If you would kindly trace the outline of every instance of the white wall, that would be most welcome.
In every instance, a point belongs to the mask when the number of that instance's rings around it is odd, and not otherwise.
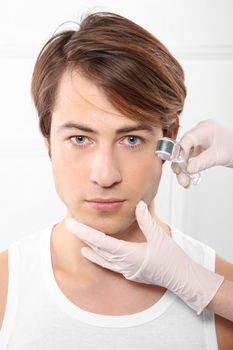
[[[150,31],[164,43],[183,65],[185,71],[188,94],[181,120],[182,127],[178,136],[178,140],[183,133],[203,119],[213,118],[232,128],[233,124],[232,99],[233,83],[233,2],[229,0],[218,1],[208,0],[155,0],[139,2],[123,1],[76,1],[68,0],[61,2],[53,0],[48,1],[11,0],[0,3],[0,120],[1,124],[0,133],[0,250],[4,249],[9,243],[46,225],[53,221],[60,220],[66,211],[55,191],[49,160],[39,133],[37,116],[30,97],[30,83],[33,66],[40,48],[62,22],[69,20],[79,20],[81,14],[89,9],[112,11],[127,17]],[[157,209],[162,219],[176,226],[188,234],[210,245],[224,258],[233,262],[233,171],[222,167],[217,167],[203,172],[201,184],[187,190],[178,185],[175,175],[170,171],[170,165],[166,163],[157,201]]]

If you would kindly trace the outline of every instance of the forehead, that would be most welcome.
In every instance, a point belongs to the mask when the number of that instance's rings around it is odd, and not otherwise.
[[[79,106],[81,108],[83,107],[93,109],[100,110],[120,116],[124,117],[110,102],[107,98],[102,89],[93,82],[78,71],[66,71],[63,75],[60,81],[58,88],[56,100],[55,110],[61,108],[65,106],[75,107]]]
[[[109,101],[101,88],[85,77],[78,71],[72,72],[67,71],[63,75],[60,82],[57,93],[56,103],[53,114],[52,120],[52,124],[56,124],[60,131],[67,129],[61,126],[67,125],[71,126],[80,123],[92,129],[98,130],[98,129],[103,131],[112,129],[114,131],[128,127],[136,127],[142,124],[142,123],[130,119],[118,111]],[[145,123],[143,123],[143,126],[151,130],[148,134],[152,134],[157,133],[160,128],[152,127]]]

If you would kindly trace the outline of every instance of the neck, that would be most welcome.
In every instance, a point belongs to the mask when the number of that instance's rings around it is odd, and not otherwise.
[[[111,276],[112,274],[116,275],[116,273],[110,270],[105,269],[98,265],[93,263],[81,255],[81,248],[87,245],[69,231],[65,225],[65,220],[68,216],[67,214],[63,220],[54,226],[51,237],[51,249],[53,268],[73,276],[82,276],[87,280],[92,282],[101,280],[101,278],[106,278],[106,275]],[[118,235],[114,235],[113,237],[131,242],[145,242],[146,238],[138,226],[136,221],[126,232]],[[156,221],[167,235],[171,236],[171,234],[169,226],[162,222],[155,213],[153,202],[149,207],[149,211]]]

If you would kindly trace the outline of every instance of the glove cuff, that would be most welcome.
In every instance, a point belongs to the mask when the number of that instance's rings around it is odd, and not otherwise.
[[[191,262],[188,270],[188,274],[186,280],[186,285],[184,285],[180,293],[177,293],[180,298],[191,308],[196,311],[197,315],[200,315],[201,313],[210,302],[215,295],[222,284],[224,280],[224,276],[218,274],[207,269],[201,265],[195,262]]]

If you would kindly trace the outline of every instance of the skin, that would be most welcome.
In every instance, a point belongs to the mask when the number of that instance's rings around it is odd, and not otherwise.
[[[85,244],[67,230],[64,222],[67,217],[71,216],[81,222],[116,238],[134,242],[144,242],[145,238],[138,226],[134,213],[137,204],[141,198],[147,203],[150,212],[167,235],[171,236],[170,228],[158,218],[155,211],[154,200],[157,193],[162,172],[162,162],[154,153],[156,141],[162,136],[162,129],[154,127],[154,134],[150,135],[144,131],[137,131],[116,135],[114,130],[126,126],[132,126],[137,123],[120,114],[109,102],[101,89],[79,74],[72,75],[65,73],[61,80],[57,96],[57,102],[53,112],[50,139],[44,139],[46,146],[51,157],[51,163],[57,192],[67,209],[66,216],[53,228],[51,240],[51,251],[54,274],[60,288],[63,292],[73,303],[90,312],[115,315],[128,314],[142,311],[149,307],[161,298],[166,289],[159,286],[140,284],[126,279],[121,275],[91,262],[83,257],[80,251]],[[227,350],[232,349],[232,323],[215,314],[217,338],[220,350]],[[122,198],[126,200],[121,208],[112,212],[101,212],[89,207],[85,200],[96,197],[113,197]],[[61,125],[68,122],[74,122],[84,124],[98,131],[98,135],[74,129],[60,131]],[[232,264],[223,264],[223,260],[216,256],[216,271],[232,281]],[[130,143],[142,145],[134,150],[130,149]],[[86,147],[80,148],[74,145],[84,143]],[[170,137],[176,139],[177,129]],[[144,137],[144,144],[137,137]],[[86,136],[81,139],[74,136]],[[132,141],[129,136],[136,136]]]
[[[127,280],[121,275],[91,262],[83,257],[80,251],[85,244],[67,230],[64,222],[67,217],[71,216],[82,222],[116,238],[129,241],[144,242],[145,238],[137,225],[134,214],[137,203],[141,198],[146,202],[152,215],[162,228],[164,233],[171,236],[170,228],[157,217],[155,210],[154,201],[159,185],[162,172],[162,162],[154,153],[155,143],[162,134],[162,130],[154,127],[154,134],[150,135],[143,131],[136,131],[119,135],[115,135],[115,130],[126,125],[135,125],[135,122],[121,115],[109,102],[101,90],[96,86],[79,74],[71,75],[65,74],[61,80],[57,98],[57,102],[53,112],[50,140],[44,139],[47,148],[51,156],[51,163],[57,192],[67,209],[65,217],[53,227],[51,241],[51,252],[54,275],[61,290],[73,303],[84,309],[94,313],[115,315],[128,314],[142,311],[149,307],[160,299],[165,289],[159,286],[142,284]],[[232,350],[233,323],[216,314],[215,316],[218,345],[220,350]],[[126,199],[124,205],[119,209],[113,212],[98,212],[88,206],[85,200],[95,197],[110,197],[112,196]],[[8,281],[8,251],[6,250],[0,254],[0,278],[2,285],[0,292],[0,328],[3,320],[6,305]],[[74,129],[63,131],[58,131],[61,125],[70,121],[85,124],[99,131],[99,136]],[[216,256],[216,271],[230,281],[233,281],[233,265]],[[222,298],[218,298],[219,293],[214,301],[208,305],[210,309],[220,309],[219,314],[224,314],[223,309],[224,305],[220,305]],[[141,144],[140,139],[130,140],[131,135],[145,138],[145,143],[135,150],[130,149],[130,143]],[[74,142],[86,143],[88,147],[78,148],[71,144],[71,137]],[[81,142],[73,137],[79,135],[87,136]],[[169,137],[176,138],[177,130]]]
[[[77,273],[81,262],[83,271],[92,278],[104,272],[97,266],[83,258],[80,252],[81,247],[86,246],[78,238],[73,236],[66,228],[64,222],[66,217],[74,217],[81,222],[116,238],[128,241],[142,242],[146,239],[138,227],[135,217],[135,209],[138,202],[142,199],[147,203],[150,211],[168,235],[171,235],[169,227],[160,221],[155,212],[153,199],[156,195],[159,185],[162,172],[162,161],[155,154],[155,143],[162,135],[162,129],[154,127],[152,135],[142,130],[116,135],[114,130],[127,126],[134,126],[139,124],[120,114],[109,102],[101,89],[88,80],[78,72],[74,73],[66,72],[63,76],[59,86],[56,103],[52,115],[50,141],[45,138],[45,143],[51,155],[52,169],[57,192],[67,208],[67,216],[53,229],[52,241],[59,257],[59,264],[67,270],[71,268],[73,273]],[[98,211],[90,207],[86,200],[96,197],[113,197],[122,198],[126,200],[121,208],[111,212]],[[98,131],[99,135],[94,134],[75,129],[65,129],[60,127],[68,122],[74,122],[84,124]],[[129,147],[135,145],[140,146],[133,149]],[[129,136],[136,136],[132,141]],[[140,141],[140,137],[144,138],[145,142]],[[81,139],[76,136],[86,136]],[[80,147],[83,143],[86,147]]]

